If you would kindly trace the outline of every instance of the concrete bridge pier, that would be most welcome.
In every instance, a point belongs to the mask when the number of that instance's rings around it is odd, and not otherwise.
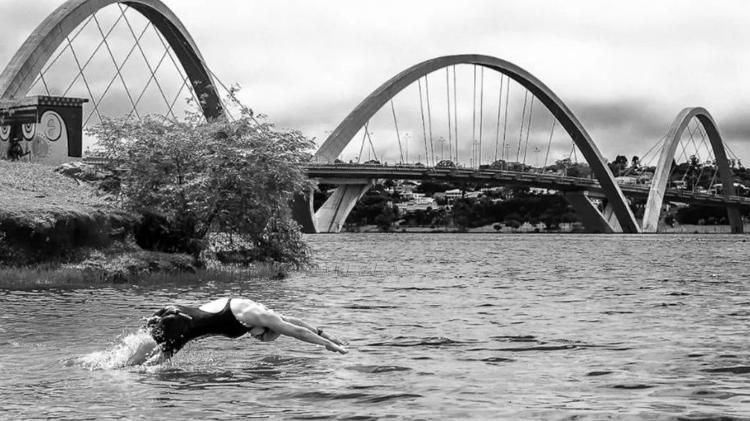
[[[339,185],[334,192],[326,201],[314,214],[314,219],[317,232],[336,233],[340,231],[352,209],[360,199],[374,184],[374,180],[326,180],[325,183],[335,184]]]
[[[744,233],[744,222],[741,216],[739,207],[733,206],[728,206],[727,209],[728,219],[731,229],[731,233],[736,234],[740,234]]]
[[[586,231],[592,233],[622,233],[623,231],[614,212],[614,208],[608,202],[605,207],[602,213],[590,199],[587,192],[583,191],[571,191],[564,193],[565,198],[575,210],[577,215],[581,218]]]
[[[291,205],[292,214],[294,219],[300,226],[303,233],[313,234],[317,232],[315,224],[313,201],[313,192],[312,188],[307,195],[299,194],[295,197]]]
[[[311,191],[308,196],[298,196],[292,205],[292,209],[295,220],[300,224],[303,232],[308,233],[335,233],[340,232],[348,216],[356,204],[374,184],[375,180],[365,179],[326,179],[320,181],[321,183],[338,185],[335,191],[316,212],[313,207],[313,192]]]

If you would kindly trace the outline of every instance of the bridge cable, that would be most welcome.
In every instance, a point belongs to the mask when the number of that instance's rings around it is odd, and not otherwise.
[[[532,93],[529,109],[529,117],[527,127],[525,145],[524,149],[523,164],[525,168],[526,163],[528,146],[533,115],[533,108],[535,97]]]
[[[682,147],[682,155],[680,156],[684,157],[686,163],[687,162],[689,161],[688,148],[687,150],[688,145],[687,144],[688,142],[681,139],[680,143]]]
[[[374,159],[379,162],[379,157],[378,159],[377,153],[372,140],[371,137],[369,130],[369,121],[368,123],[365,127],[365,131]],[[369,156],[369,151],[368,154]]]
[[[650,148],[643,156],[639,157],[639,164],[642,166],[650,166],[650,165],[646,163],[646,158],[655,148],[657,146],[662,143],[666,136],[667,135],[665,135],[657,141],[657,143]],[[636,168],[631,166],[631,167],[627,168],[623,175],[624,176],[630,175],[630,173]]]
[[[508,112],[509,106],[510,84],[510,78],[506,76],[506,88],[505,107],[503,123],[503,145],[502,143],[503,148],[502,152],[503,160],[507,161],[506,150],[506,138],[507,130]],[[507,163],[506,161],[503,165],[507,168]]]
[[[35,80],[30,87],[33,88],[43,77],[59,59],[70,47],[70,43],[68,43],[59,51],[55,58],[48,62],[40,72],[39,76]],[[76,33],[71,39],[71,42],[75,41],[78,37],[85,29],[93,19],[93,15],[91,15],[80,27]]]
[[[426,156],[429,158],[429,151],[427,143],[427,134],[425,120],[424,115],[424,111],[422,91],[421,82],[421,77],[418,81],[418,85],[420,102],[420,112],[423,131],[424,146],[425,148]],[[429,166],[429,159],[428,163]]]
[[[451,112],[450,89],[450,71],[448,67],[446,67],[446,89],[447,107],[448,121],[447,119],[448,127],[448,132],[449,154],[449,160],[453,161],[453,155],[452,151],[453,147],[452,142],[452,131]]]
[[[455,144],[456,164],[459,160],[458,135],[458,127],[457,98],[457,84],[456,71],[456,67],[457,66],[453,65],[453,80],[454,96],[453,94],[454,102],[454,138]]]
[[[471,150],[472,153],[471,158],[471,164],[473,168],[476,157],[476,152],[475,148],[476,138],[476,66],[474,63],[473,68],[473,91],[472,114],[472,127]]]
[[[96,17],[96,12],[90,16],[95,21],[102,39],[93,51],[82,67],[81,72],[86,69],[102,46],[106,44],[107,37],[110,35],[117,25],[122,18],[121,14],[109,30],[106,35],[105,35],[97,18]],[[70,90],[75,84],[80,74],[75,76],[69,85],[64,91],[63,96],[67,96]]]
[[[553,137],[555,128],[557,121],[557,120],[553,115],[553,122],[547,149],[545,156],[544,164],[542,168],[542,172],[544,172],[544,168],[546,168],[548,161],[549,153],[551,148],[551,144]]]
[[[704,134],[703,125],[699,126],[698,125],[699,133],[701,136],[701,145],[707,149],[708,154],[708,160],[713,168],[713,173],[710,181],[708,187],[709,193],[713,188],[714,184],[719,171],[718,163],[716,158],[711,147]],[[703,171],[703,165],[701,171]],[[716,191],[713,192],[716,193]]]
[[[186,57],[191,60],[194,65],[200,68],[204,68],[207,69],[204,62],[203,62],[196,56],[192,54],[188,54]],[[131,8],[128,4],[123,5],[122,3],[118,3],[118,6],[122,11],[124,6],[125,9],[129,9]],[[155,31],[159,37],[160,39],[161,35],[158,30],[156,31]],[[221,98],[217,99],[221,102]],[[174,34],[174,30],[172,29],[172,30]],[[179,70],[179,65],[178,68]]]
[[[120,15],[107,34],[105,36],[100,24],[94,13],[91,18],[95,21],[100,34],[102,36],[102,40],[95,50],[93,54],[97,52],[102,44],[106,45],[110,57],[114,65],[116,72],[115,78],[119,78],[121,81],[131,104],[135,108],[136,101],[134,103],[132,96],[122,75],[112,52],[107,41],[107,38],[111,33],[120,21],[121,19],[125,17],[124,11],[120,7]],[[98,111],[98,104],[93,104],[101,122],[101,117]],[[104,93],[99,99],[100,103],[104,98]],[[145,27],[149,27],[151,23],[149,21]],[[92,97],[92,103],[96,99]],[[89,61],[94,57],[92,55]],[[62,95],[66,96],[67,92]],[[140,120],[140,115],[137,116]]]
[[[70,37],[66,37],[67,41],[69,45],[75,62],[78,67],[80,75],[88,92],[89,97],[93,98],[93,94],[86,78],[82,71],[80,62],[71,42]],[[101,115],[98,109],[98,105],[93,103],[94,109],[99,117],[101,122]]]
[[[81,74],[85,70],[94,58],[101,48],[102,46],[107,44],[107,38],[117,26],[117,25],[123,17],[122,12],[110,29],[105,36],[98,19],[96,17],[96,13],[91,15],[89,22],[92,20],[96,23],[97,28],[99,29],[99,33],[102,37],[102,39],[91,54],[81,70]],[[78,79],[78,75],[75,76],[63,93],[62,96],[67,96],[71,89],[75,84]],[[91,98],[92,102],[95,98]],[[72,50],[72,45],[71,43],[71,52]],[[114,65],[117,67],[117,64]]]
[[[154,81],[167,107],[169,107],[169,102],[156,76],[156,72],[158,71],[167,55],[168,49],[165,49],[165,53],[164,53],[155,67],[152,67],[145,52],[142,47],[128,18],[123,10],[122,15],[125,20],[127,26],[142,56],[151,75],[151,76],[145,86],[141,95],[145,94],[146,89],[150,86],[152,80]],[[168,110],[173,116],[176,121],[176,117],[172,111],[173,110]],[[140,102],[140,96],[138,102],[138,105]],[[105,44],[109,45],[105,40]]]
[[[69,92],[75,84],[78,79],[83,75],[83,72],[94,56],[103,43],[103,41],[101,41],[92,54],[87,60],[83,66],[81,66],[78,57],[73,49],[71,37],[67,37],[67,44],[71,51],[78,66],[79,72],[75,76],[68,86],[63,92],[62,95],[63,97],[67,96]]]
[[[430,150],[432,157],[433,167],[435,164],[435,157],[433,139],[433,134],[431,120],[431,114],[430,99],[429,90],[428,79],[427,75],[424,76],[425,82],[425,92],[426,96],[428,120],[428,124],[430,144]],[[426,164],[429,165],[429,157]]]
[[[141,91],[138,97],[135,102],[134,107],[131,111],[131,113],[135,111],[138,116],[139,114],[136,108],[141,102],[146,92],[150,86],[152,81],[155,81],[156,77],[155,74],[152,74],[146,84]],[[159,61],[157,65],[157,70],[165,60],[167,56],[167,52],[165,51]],[[169,106],[169,102],[164,96],[163,98],[166,105]]]
[[[498,103],[497,123],[496,128],[495,151],[493,163],[498,161],[498,152],[500,133],[500,124],[502,108],[503,89],[504,79],[504,74],[500,73],[500,85]]]
[[[521,122],[520,127],[518,146],[517,151],[516,162],[520,162],[520,154],[523,137],[523,131],[526,114],[527,103],[528,99],[528,90],[525,91]]]
[[[695,130],[691,131],[688,124],[688,131],[690,135],[693,146],[696,150],[695,157],[697,160],[700,167],[700,171],[696,180],[692,187],[692,192],[694,193],[698,184],[700,183],[700,180],[704,171],[704,166],[702,165],[702,161],[700,155],[700,149],[697,145],[695,141],[694,136]],[[698,130],[700,126],[697,121],[695,129]],[[691,168],[691,173],[694,173],[695,169]]]
[[[724,145],[726,150],[732,158],[738,160],[740,159],[738,155],[735,153],[731,147],[728,142],[723,142],[723,146]]]
[[[694,137],[694,130],[691,130],[690,126],[688,123],[687,129],[690,136],[691,143],[695,149],[695,153],[696,159],[697,157],[700,162],[700,154],[699,156],[700,149],[697,145],[695,140]],[[699,123],[696,122],[696,130]]]
[[[241,108],[246,108],[237,98],[235,94],[232,89],[228,88],[223,82],[213,71],[213,70],[206,65],[205,67],[213,83],[218,83],[221,88],[227,93],[227,96],[233,103]],[[225,100],[220,97],[217,91],[217,98],[221,107],[225,110],[225,114],[230,121],[237,121],[231,113],[229,108]],[[250,119],[257,124],[260,125],[260,123],[255,119],[254,115],[250,114]]]
[[[404,157],[402,145],[400,135],[397,121],[394,104],[393,105],[393,100],[391,97],[390,104],[391,108],[395,127],[399,149],[402,164],[404,161]]]
[[[646,161],[646,157],[650,155],[651,152],[655,150],[658,146],[664,142],[666,138],[666,135],[663,135],[644,155],[640,158],[640,162],[643,164],[644,162],[646,166],[650,166],[650,162]]]
[[[187,87],[189,86],[189,82],[187,78],[183,78],[180,87],[174,97],[171,103],[170,104],[170,108],[172,108],[173,109],[182,94],[183,90]]]
[[[119,65],[116,65],[116,73],[113,77],[109,82],[103,92],[99,98],[99,102],[101,102],[108,92],[114,83],[118,78],[122,79],[121,71],[127,63],[134,52],[136,48],[135,43],[130,49],[127,55]],[[87,126],[89,121],[94,116],[94,110],[88,114],[83,126]],[[144,36],[151,23],[149,22],[140,33],[139,38],[140,39]],[[131,106],[133,103],[131,99]]]
[[[675,156],[670,163],[670,168],[669,175],[667,178],[668,182],[671,181],[673,175],[678,166],[677,161],[679,159],[680,159],[676,154]]]
[[[705,137],[703,127],[702,125],[698,127],[698,131],[701,136],[701,146],[705,148],[708,154],[708,158],[707,159],[711,161],[715,161],[717,159],[716,158],[713,153],[712,146],[711,148],[710,142],[707,142],[706,135]]]
[[[147,59],[145,53],[140,46],[139,41],[123,12],[120,17],[125,17],[125,21],[130,29],[131,34],[136,41],[136,45],[140,50],[151,75],[144,89],[144,93],[146,88],[150,85],[150,81],[155,78],[155,73],[160,68],[162,63],[166,57],[166,51],[162,56],[156,68],[157,69],[152,69],[150,64]],[[125,85],[124,78],[118,68],[116,60],[109,44],[107,41],[107,36],[104,35],[99,22],[95,17],[95,21],[101,35],[102,35],[105,46],[118,74]],[[160,85],[157,80],[157,86],[166,105],[169,107],[169,102]],[[168,114],[172,114],[172,118],[177,119],[174,113],[171,109],[168,109]],[[140,98],[133,104],[134,108],[140,101],[142,94]],[[126,91],[130,94],[126,85],[125,87]]]
[[[575,143],[572,139],[571,142],[571,150],[568,156],[568,161],[569,159],[571,163],[578,163],[577,158],[577,151],[576,153],[577,148]]]
[[[698,175],[697,179],[693,187],[692,191],[695,192],[697,186],[700,182],[702,176],[705,169],[705,166],[700,164],[700,171]]]
[[[357,161],[358,165],[361,161],[362,155],[363,152],[367,134],[367,125],[369,124],[369,120],[365,125],[361,144],[359,153],[357,157]]]
[[[482,162],[483,136],[483,117],[484,83],[484,77],[485,69],[483,65],[480,69],[481,80],[480,87],[480,101],[479,136],[479,155],[478,157],[479,163],[480,166]]]
[[[719,172],[718,167],[719,166],[714,166],[714,170],[713,173],[709,186],[709,193],[713,188],[714,184],[716,183],[716,179]],[[714,190],[714,194],[718,193],[718,191],[716,190]]]
[[[168,55],[170,59],[175,67],[179,75],[186,81],[189,93],[190,93],[197,106],[200,107],[200,102],[187,74],[177,62],[170,49],[168,49]],[[160,41],[165,48],[170,47],[164,39],[162,35],[159,31],[155,31]],[[175,100],[173,103],[177,101]]]
[[[50,96],[51,96],[50,90],[48,85],[45,79],[43,74],[42,75],[41,73],[39,77],[42,82],[47,95]]]

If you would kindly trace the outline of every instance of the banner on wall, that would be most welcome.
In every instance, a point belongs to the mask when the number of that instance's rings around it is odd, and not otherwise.
[[[58,163],[82,156],[82,119],[83,105],[88,99],[45,96],[33,96],[18,100],[0,101],[0,159],[15,161]]]

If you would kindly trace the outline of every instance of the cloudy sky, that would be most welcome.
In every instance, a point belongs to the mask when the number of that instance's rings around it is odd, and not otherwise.
[[[255,109],[266,114],[281,127],[295,128],[321,140],[369,93],[398,72],[421,61],[441,55],[471,53],[491,55],[514,62],[538,77],[562,98],[584,124],[604,155],[643,153],[664,134],[675,115],[685,106],[704,106],[713,114],[724,136],[740,156],[750,157],[750,8],[745,0],[709,2],[692,0],[584,1],[521,0],[423,1],[391,0],[367,1],[335,0],[318,1],[286,0],[165,0],[188,28],[210,67],[223,81],[242,85],[241,99]],[[0,62],[6,64],[27,35],[61,0],[0,0]]]

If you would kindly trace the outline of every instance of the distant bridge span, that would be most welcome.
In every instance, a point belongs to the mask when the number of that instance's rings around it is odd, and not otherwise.
[[[197,97],[201,99],[202,111],[207,118],[215,118],[225,115],[219,96],[214,87],[207,68],[196,44],[183,24],[171,10],[160,0],[69,0],[57,8],[35,29],[18,50],[0,76],[0,100],[19,98],[26,96],[34,81],[54,52],[79,25],[102,8],[114,4],[120,3],[136,10],[149,20],[160,32],[175,52],[192,85]]]
[[[663,147],[656,166],[656,170],[651,185],[643,221],[643,230],[647,232],[656,233],[661,210],[667,187],[671,167],[682,135],[691,120],[696,117],[704,128],[713,150],[723,193],[730,196],[735,196],[735,191],[731,171],[722,139],[718,127],[709,112],[702,107],[684,108],[674,120],[667,134],[665,143]],[[733,233],[741,233],[743,229],[743,223],[739,209],[734,205],[728,202],[727,207],[729,224]]]
[[[420,78],[440,69],[459,64],[471,64],[481,66],[505,74],[530,91],[552,114],[568,133],[592,169],[607,200],[605,214],[600,213],[585,201],[572,201],[579,212],[589,216],[590,222],[611,232],[639,233],[640,228],[625,198],[607,164],[591,138],[579,121],[559,97],[535,76],[513,63],[494,57],[482,55],[453,55],[428,60],[406,69],[382,85],[360,103],[339,125],[326,140],[315,155],[314,161],[332,163],[349,143],[357,132],[383,105],[408,86]],[[312,210],[312,202],[308,205],[297,203],[296,214],[307,232],[338,231],[353,207],[370,186],[366,184],[349,184],[340,186],[317,213]]]
[[[588,197],[599,199],[607,199],[599,182],[595,179],[493,169],[433,168],[395,165],[391,166],[339,164],[311,164],[306,167],[306,172],[309,177],[333,184],[337,181],[377,179],[407,180],[424,180],[450,182],[494,183],[510,186],[534,187],[567,192],[585,192]],[[750,209],[750,197],[743,197],[732,194],[715,195],[682,189],[671,188],[663,190],[663,199],[705,206],[723,207],[730,206]],[[640,184],[617,184],[627,197],[646,199],[652,195],[651,186]]]

